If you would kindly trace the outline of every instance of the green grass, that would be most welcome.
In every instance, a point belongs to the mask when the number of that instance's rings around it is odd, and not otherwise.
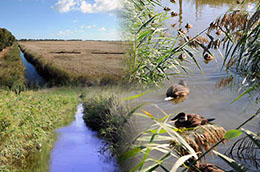
[[[110,149],[114,155],[119,156],[122,152],[126,144],[128,144],[129,140],[132,136],[131,120],[130,119],[134,111],[132,111],[126,103],[121,99],[120,100],[119,95],[117,90],[117,94],[109,89],[105,91],[99,89],[94,92],[99,94],[94,95],[88,94],[84,99],[84,120],[88,127],[98,132],[100,137],[108,142],[109,146],[104,148],[110,148]],[[93,92],[93,89],[90,90]]]
[[[60,88],[61,89],[56,89],[42,90],[37,92],[35,91],[29,91],[21,92],[18,96],[14,92],[1,90],[0,91],[1,96],[0,101],[1,110],[0,108],[0,171],[14,172],[19,171],[28,171],[32,163],[37,160],[42,160],[38,157],[40,149],[42,149],[40,145],[44,145],[50,148],[46,149],[49,151],[53,144],[55,139],[53,133],[56,128],[64,126],[73,120],[74,114],[76,109],[76,105],[79,103],[78,92],[73,90]],[[48,158],[46,158],[46,162],[40,162],[48,164]]]
[[[25,68],[20,57],[20,53],[18,47],[18,46],[16,43],[12,45],[7,53],[1,58],[0,59],[0,87],[18,91],[23,90],[25,87],[25,76],[24,78],[25,72]]]

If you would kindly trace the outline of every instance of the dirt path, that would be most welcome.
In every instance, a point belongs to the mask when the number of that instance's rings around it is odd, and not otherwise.
[[[10,47],[8,47],[4,49],[0,52],[0,59],[9,51]]]

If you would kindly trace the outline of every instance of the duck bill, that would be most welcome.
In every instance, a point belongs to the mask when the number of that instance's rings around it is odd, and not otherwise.
[[[168,101],[170,101],[174,99],[175,98],[169,97],[167,97],[163,100]]]

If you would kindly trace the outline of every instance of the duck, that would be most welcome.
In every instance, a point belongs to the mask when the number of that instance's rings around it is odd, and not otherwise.
[[[206,164],[199,164],[197,168],[198,169],[191,169],[188,171],[193,172],[198,172],[196,171],[205,172],[225,172],[225,171],[216,165],[214,164],[208,163],[204,163]]]
[[[169,7],[165,6],[164,9],[164,11],[170,11],[171,9]]]
[[[214,59],[215,58],[211,55],[207,53],[204,55],[204,60],[206,61],[210,61]]]
[[[171,121],[175,121],[175,123],[174,123],[176,128],[190,128],[199,126],[208,124],[210,122],[216,119],[214,118],[207,119],[197,114],[192,114],[194,113],[188,114],[187,114],[183,112],[182,112],[178,114],[172,119],[171,120]]]
[[[192,27],[192,25],[188,23],[185,25],[186,30],[187,29],[193,28]]]
[[[189,88],[184,80],[180,80],[178,84],[175,84],[168,88],[167,93],[166,91],[166,96],[165,100],[170,100],[178,98],[185,97],[189,94],[190,90]]]
[[[178,16],[178,13],[177,13],[173,11],[171,13],[172,18],[173,17]]]

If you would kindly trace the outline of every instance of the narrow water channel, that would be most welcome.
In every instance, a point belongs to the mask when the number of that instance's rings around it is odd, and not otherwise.
[[[79,104],[77,107],[77,111],[75,115],[75,120],[68,126],[57,130],[59,135],[58,140],[55,144],[54,148],[51,155],[50,166],[50,172],[109,172],[113,172],[118,171],[116,161],[107,155],[100,153],[100,149],[102,148],[103,144],[101,139],[97,138],[97,134],[89,129],[85,124],[83,120],[83,105]]]
[[[27,84],[30,86],[42,86],[46,84],[46,80],[37,72],[35,67],[30,63],[27,60],[24,56],[23,52],[20,49],[20,56],[22,60],[22,62],[23,62],[26,69],[25,72],[25,77],[27,81]]]

